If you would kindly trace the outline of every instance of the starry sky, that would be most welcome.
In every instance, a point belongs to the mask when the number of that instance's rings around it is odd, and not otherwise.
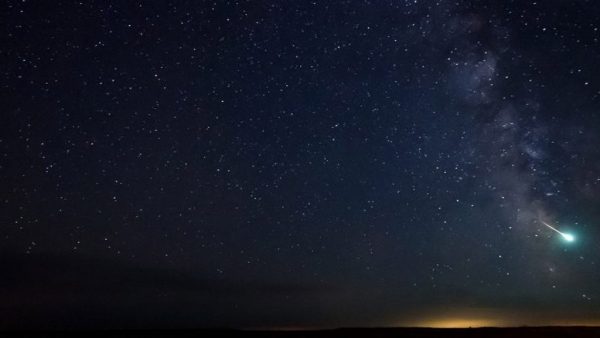
[[[304,328],[350,326],[427,326],[600,324],[600,6],[593,1],[180,1],[9,1],[2,4],[0,169],[0,328]],[[541,222],[576,237],[571,243]]]

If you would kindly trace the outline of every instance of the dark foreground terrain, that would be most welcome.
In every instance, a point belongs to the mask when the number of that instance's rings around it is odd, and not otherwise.
[[[296,338],[305,337],[354,337],[367,338],[406,337],[424,338],[433,337],[548,337],[573,337],[582,338],[589,337],[600,338],[600,327],[523,327],[519,328],[488,328],[454,329],[404,328],[348,328],[327,330],[305,331],[253,331],[219,330],[175,331],[84,331],[58,332],[38,331],[32,332],[0,332],[0,337],[124,337],[218,337],[292,337]]]

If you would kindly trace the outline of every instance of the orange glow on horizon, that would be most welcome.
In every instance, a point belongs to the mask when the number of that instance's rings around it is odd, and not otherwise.
[[[451,311],[438,312],[422,318],[399,322],[394,323],[395,326],[413,327],[442,328],[468,328],[491,327],[510,327],[533,326],[600,326],[600,318],[576,318],[562,317],[556,314],[525,313],[507,312],[495,309],[485,308],[480,309],[459,309]]]
[[[445,319],[434,319],[422,322],[415,325],[419,327],[440,328],[466,328],[473,327],[471,328],[484,327],[491,327],[508,326],[500,321],[496,321],[487,319],[465,318],[449,318]]]

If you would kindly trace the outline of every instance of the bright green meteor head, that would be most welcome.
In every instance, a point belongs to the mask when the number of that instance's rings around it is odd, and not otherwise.
[[[566,241],[571,242],[575,241],[575,237],[573,235],[566,233],[561,233],[562,236]]]

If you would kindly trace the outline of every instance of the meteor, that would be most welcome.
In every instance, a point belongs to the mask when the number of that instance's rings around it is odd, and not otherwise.
[[[572,242],[576,239],[575,238],[572,234],[564,233],[558,230],[549,224],[541,220],[540,221],[540,222],[549,228],[561,235],[563,238],[564,239],[569,242]]]

